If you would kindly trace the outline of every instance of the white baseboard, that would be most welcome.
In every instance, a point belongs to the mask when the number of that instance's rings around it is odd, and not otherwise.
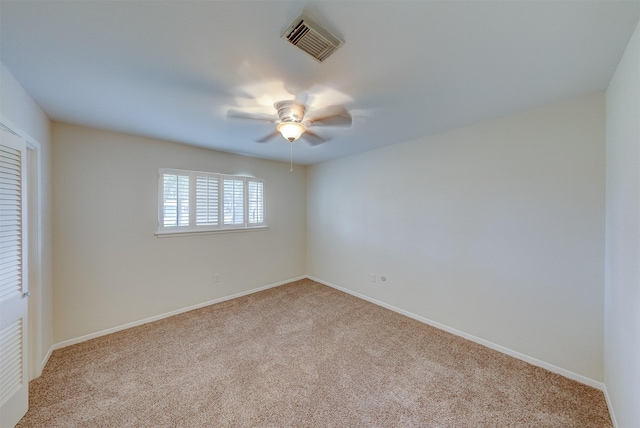
[[[215,304],[247,295],[252,294],[271,288],[283,285],[292,282],[307,278],[307,276],[300,276],[300,277],[289,279],[275,283],[263,286],[246,291],[208,301],[147,318],[104,330],[64,341],[54,344],[49,353],[49,357],[53,350],[56,350],[102,336],[145,324],[186,312]]]
[[[36,363],[36,367],[34,367],[33,372],[29,372],[29,381],[33,381],[41,376],[44,369],[44,368],[48,362],[54,349],[54,346],[51,346],[48,351],[47,353],[40,363]]]
[[[613,409],[611,400],[605,383],[603,390],[603,391],[608,408],[609,412],[612,422],[614,428],[618,428],[618,424],[616,420],[614,411]]]
[[[608,395],[604,383],[595,380],[521,353],[445,325],[364,295],[312,276],[305,275],[297,278],[293,278],[209,301],[140,320],[57,343],[52,346],[42,363],[42,369],[46,364],[53,351],[59,349],[109,334],[200,308],[262,291],[306,278],[341,291],[408,317],[497,351],[550,371],[576,381],[603,391],[607,401],[614,425],[616,425]]]
[[[487,347],[502,353],[550,371],[594,388],[605,391],[605,385],[601,382],[595,380],[532,357],[491,342],[437,322],[412,313],[367,296],[317,278],[311,276],[307,276],[309,279],[336,289],[369,302],[406,316],[431,326]]]
[[[55,345],[52,345],[49,349],[47,353],[44,358],[40,364],[39,371],[39,375],[41,374],[49,360],[54,350]]]

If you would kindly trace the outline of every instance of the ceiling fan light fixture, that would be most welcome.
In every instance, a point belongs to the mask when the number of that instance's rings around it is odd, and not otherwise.
[[[298,122],[282,122],[277,125],[277,130],[281,133],[283,137],[291,142],[296,141],[306,130],[305,126]]]

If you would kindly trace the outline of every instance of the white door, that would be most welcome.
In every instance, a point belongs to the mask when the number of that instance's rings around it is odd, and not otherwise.
[[[28,410],[28,386],[26,345],[27,341],[27,300],[28,293],[26,281],[26,259],[22,257],[26,253],[26,190],[25,186],[26,144],[23,139],[0,129],[0,309],[0,428],[13,427]]]

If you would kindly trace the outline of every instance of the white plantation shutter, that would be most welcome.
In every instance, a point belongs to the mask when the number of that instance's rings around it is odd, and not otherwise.
[[[240,178],[229,178],[225,177],[223,183],[224,225],[241,225],[245,223],[244,218],[244,180]]]
[[[247,201],[248,219],[248,223],[251,225],[255,225],[264,224],[264,184],[262,180],[248,179]]]
[[[196,175],[196,225],[219,225],[218,215],[219,217],[219,181],[218,177],[209,175]]]
[[[256,178],[204,172],[161,168],[159,172],[158,186],[158,236],[166,234],[253,229],[266,229],[265,212],[264,180]]]

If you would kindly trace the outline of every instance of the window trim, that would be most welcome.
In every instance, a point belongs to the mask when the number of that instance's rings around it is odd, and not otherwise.
[[[186,170],[171,168],[158,168],[158,198],[157,229],[155,233],[156,237],[181,236],[263,230],[268,229],[266,218],[266,201],[264,180],[256,177],[206,172],[204,171]],[[164,178],[165,174],[189,176],[189,221],[187,226],[164,226]],[[218,202],[217,224],[197,225],[196,179],[203,176],[216,178],[218,186],[217,194]],[[242,181],[243,185],[243,222],[234,224],[224,224],[224,182],[225,178]],[[249,223],[249,197],[248,193],[250,181],[262,183],[262,223]]]

